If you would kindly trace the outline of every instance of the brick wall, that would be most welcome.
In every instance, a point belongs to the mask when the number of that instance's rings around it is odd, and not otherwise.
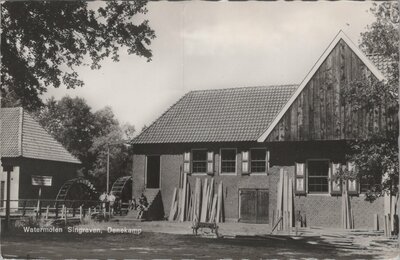
[[[244,147],[238,148],[237,153],[237,171],[236,175],[220,175],[219,165],[220,161],[219,154],[219,147],[215,146],[210,146],[209,150],[214,151],[214,166],[215,172],[213,176],[207,175],[198,175],[194,174],[188,176],[188,182],[193,191],[195,187],[195,180],[197,177],[201,179],[203,184],[206,177],[209,183],[212,176],[214,177],[215,189],[217,189],[217,185],[222,181],[223,185],[224,207],[226,220],[231,221],[237,221],[239,217],[239,189],[244,188],[248,188],[269,189],[269,177],[266,175],[242,175],[241,168],[241,158],[240,154]],[[163,149],[162,147],[147,150],[137,151],[133,158],[133,192],[134,196],[138,196],[145,186],[146,154],[161,154],[160,158],[161,176],[161,193],[163,201],[165,213],[168,216],[170,209],[173,192],[174,188],[178,187],[179,179],[179,174],[180,168],[183,162],[183,157],[184,147],[176,147],[176,149]],[[237,147],[230,145],[223,145],[224,148]],[[155,149],[159,152],[154,153]]]
[[[332,196],[329,194],[308,194],[304,196],[295,196],[294,202],[295,212],[300,211],[303,216],[305,214],[307,222],[307,226],[336,227],[341,228],[341,214],[342,196]],[[373,214],[381,214],[379,222],[383,224],[383,198],[377,200],[373,202],[365,201],[365,196],[362,194],[358,196],[350,196],[350,204],[354,214],[355,228],[366,228],[370,229],[373,228]],[[272,168],[273,174],[270,174],[271,180],[271,184],[270,188],[271,192],[270,196],[275,198],[273,211],[276,208],[277,184],[279,180],[279,170],[281,166],[276,166]],[[282,166],[290,174],[293,175],[294,171],[294,167]]]
[[[254,147],[265,145],[256,143],[214,144],[160,145],[148,145],[135,150],[133,173],[134,185],[134,196],[138,196],[144,188],[146,154],[161,154],[161,193],[163,200],[165,214],[169,215],[173,190],[179,184],[179,169],[183,162],[183,152],[195,148],[205,148],[214,151],[215,174],[214,179],[216,183],[223,182],[225,216],[227,221],[237,221],[239,217],[239,189],[246,188],[269,189],[269,215],[271,224],[273,212],[276,208],[277,190],[280,168],[282,167],[292,175],[294,171],[294,161],[303,161],[309,158],[329,158],[334,161],[340,161],[344,159],[344,146],[336,142],[326,142],[324,143],[298,143],[272,144],[269,148],[271,152],[271,167],[267,175],[242,175],[241,168],[241,151]],[[314,194],[305,196],[296,196],[294,202],[296,211],[300,210],[302,214],[306,216],[308,226],[341,227],[341,197],[332,196],[328,194],[318,195]],[[364,195],[351,197],[351,206],[355,215],[355,228],[373,228],[373,214],[383,214],[383,198],[372,203],[365,201]],[[219,175],[219,149],[221,148],[237,148],[237,175]],[[193,190],[195,186],[195,178],[200,177],[204,183],[204,178],[210,178],[210,176],[201,176],[191,175],[188,180]]]

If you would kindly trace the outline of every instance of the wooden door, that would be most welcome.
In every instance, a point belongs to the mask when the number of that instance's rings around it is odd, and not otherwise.
[[[244,189],[243,189],[239,191],[240,199],[240,222],[252,223],[256,223],[256,218],[257,214],[256,213],[257,209],[256,200],[256,192],[254,192],[254,190]]]
[[[269,195],[268,190],[263,190],[259,189],[261,190],[257,190],[257,223],[265,223],[265,224],[269,223],[269,209],[268,211],[269,205]]]
[[[239,220],[240,222],[251,223],[269,223],[269,216],[268,212],[269,204],[269,195],[268,190],[264,189],[239,189],[239,198],[240,202],[239,215],[240,213]]]

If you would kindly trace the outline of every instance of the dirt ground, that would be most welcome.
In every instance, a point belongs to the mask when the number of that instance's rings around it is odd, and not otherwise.
[[[101,234],[53,233],[14,233],[6,236],[2,233],[1,242],[1,253],[4,258],[42,258],[57,259],[74,258],[78,259],[87,258],[104,259],[108,258],[121,259],[183,259],[252,259],[257,258],[274,259],[395,259],[399,254],[396,240],[387,239],[383,237],[381,233],[360,231],[347,231],[331,229],[307,228],[290,234],[286,232],[270,235],[270,227],[266,225],[257,225],[237,223],[221,223],[219,228],[220,238],[213,238],[208,230],[200,230],[201,236],[192,236],[191,223],[164,222],[145,222],[123,223],[98,223],[82,226],[88,228],[100,228],[105,231],[108,227],[120,228],[124,227],[141,229],[144,233],[138,234],[109,234],[105,232]]]

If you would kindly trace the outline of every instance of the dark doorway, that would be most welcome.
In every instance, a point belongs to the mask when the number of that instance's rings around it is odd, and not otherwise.
[[[251,223],[265,223],[265,224],[269,223],[269,216],[268,212],[269,204],[269,194],[267,189],[239,189],[240,209],[240,214],[239,218],[240,222]]]
[[[146,188],[160,188],[160,156],[147,156],[147,163],[146,182]]]
[[[1,181],[0,186],[0,207],[4,207],[5,193],[5,181]]]

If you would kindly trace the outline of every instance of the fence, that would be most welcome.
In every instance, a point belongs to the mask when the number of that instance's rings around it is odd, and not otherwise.
[[[81,218],[94,212],[100,212],[105,211],[106,207],[102,202],[93,200],[48,200],[44,199],[39,201],[36,199],[22,199],[18,200],[10,200],[10,217],[25,216],[43,216],[46,218],[64,218],[68,217],[77,218]],[[5,216],[6,212],[6,201],[1,201],[0,216]]]

